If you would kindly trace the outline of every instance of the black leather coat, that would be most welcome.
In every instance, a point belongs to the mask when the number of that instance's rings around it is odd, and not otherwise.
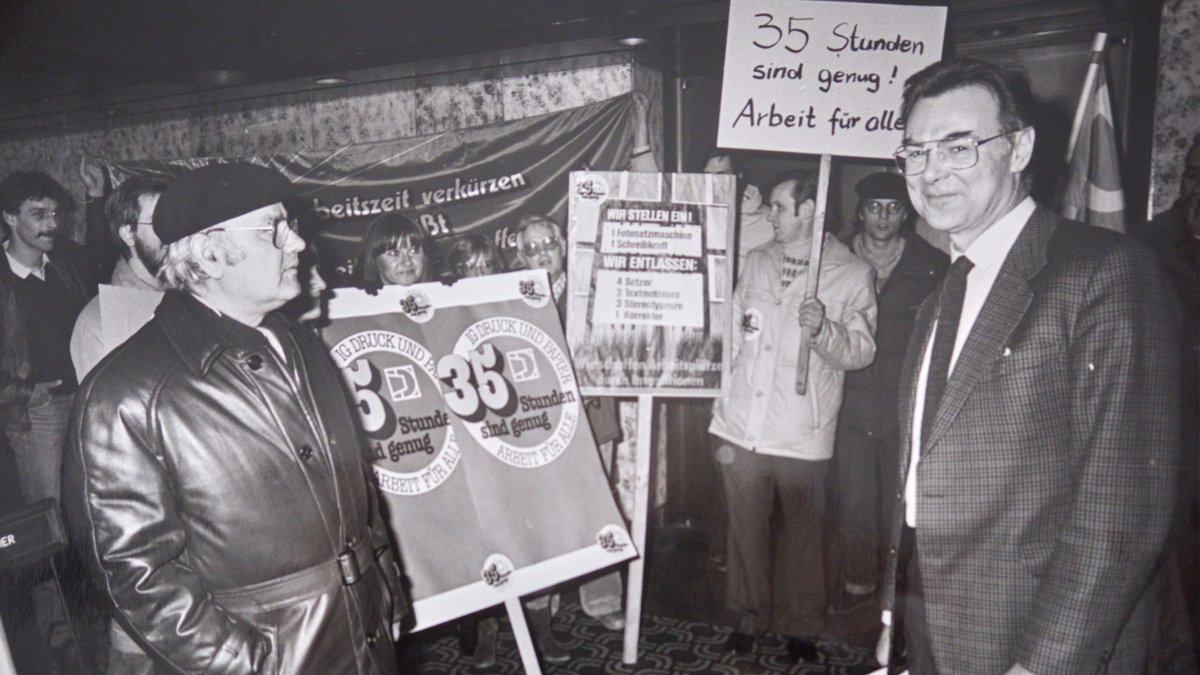
[[[402,615],[404,605],[384,526],[338,372],[313,332],[272,315],[263,323],[281,337],[288,362],[279,360],[259,331],[220,316],[187,294],[169,291],[150,322],[91,371],[77,396],[64,472],[68,517],[112,602],[117,618],[160,667],[169,672],[326,674],[398,672],[389,626]]]

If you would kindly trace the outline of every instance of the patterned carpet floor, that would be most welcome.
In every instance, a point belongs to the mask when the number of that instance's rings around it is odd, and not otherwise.
[[[560,643],[571,651],[572,660],[564,664],[541,664],[545,675],[595,675],[615,673],[654,675],[676,675],[688,673],[727,675],[750,675],[774,673],[846,675],[858,671],[869,658],[868,652],[824,643],[819,663],[788,664],[784,639],[773,636],[762,638],[751,653],[742,655],[723,652],[721,648],[731,631],[729,627],[652,615],[644,616],[641,629],[639,662],[630,666],[621,662],[623,633],[608,630],[584,614],[574,598],[564,595],[561,610],[555,618],[555,633]],[[470,675],[478,673],[518,674],[523,672],[515,640],[505,618],[501,622],[496,665],[485,669],[476,668],[468,657],[461,655],[455,630],[447,626],[414,636],[414,641],[405,654],[406,671],[426,675]]]

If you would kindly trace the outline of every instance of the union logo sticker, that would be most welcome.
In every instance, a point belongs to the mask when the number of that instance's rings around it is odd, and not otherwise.
[[[405,313],[408,317],[417,322],[422,324],[426,323],[432,319],[434,315],[434,308],[429,298],[422,291],[415,289],[411,289],[401,299],[399,303],[401,311]]]

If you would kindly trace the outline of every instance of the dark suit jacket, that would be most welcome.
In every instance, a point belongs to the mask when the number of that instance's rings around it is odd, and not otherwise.
[[[938,284],[949,265],[948,256],[928,243],[913,231],[904,229],[901,234],[906,240],[905,249],[891,274],[877,296],[878,315],[875,337],[876,350],[874,362],[860,370],[846,372],[843,401],[838,420],[838,436],[844,431],[864,433],[879,438],[897,438],[899,425],[897,404],[902,368],[917,311],[925,299]]]
[[[1037,674],[1103,673],[1140,673],[1152,625],[1156,566],[1170,523],[1178,459],[1178,316],[1152,254],[1129,237],[1063,220],[1039,206],[1013,246],[955,365],[917,472],[917,546],[925,589],[931,646],[941,673],[1000,674],[1017,662]],[[906,360],[899,404],[902,422],[901,485],[907,472],[917,368],[930,336],[938,295],[934,292],[919,311]],[[898,508],[892,536],[897,543],[905,509]],[[885,588],[885,607],[893,606],[894,582]],[[887,579],[895,579],[896,560],[893,546]]]

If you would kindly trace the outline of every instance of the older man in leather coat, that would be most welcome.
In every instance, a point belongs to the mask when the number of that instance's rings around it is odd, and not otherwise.
[[[405,611],[395,566],[338,373],[314,335],[273,311],[300,292],[296,256],[304,247],[282,203],[292,186],[277,172],[244,163],[201,167],[177,179],[160,198],[154,216],[154,230],[167,249],[161,277],[169,289],[150,322],[105,358],[84,381],[73,413],[65,475],[71,523],[99,574],[119,620],[160,669],[170,672],[259,673],[397,673],[390,628]]]

